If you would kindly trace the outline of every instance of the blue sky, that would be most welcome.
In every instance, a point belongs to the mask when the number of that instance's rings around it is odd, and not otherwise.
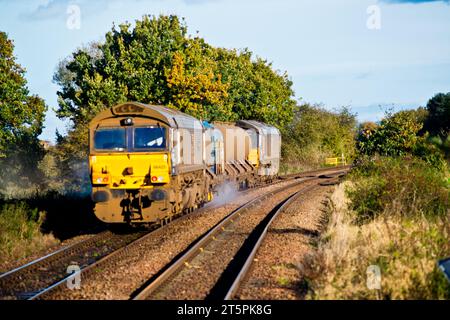
[[[422,0],[242,0],[79,0],[0,0],[0,30],[6,31],[15,42],[17,59],[27,70],[30,91],[43,97],[51,108],[57,108],[56,96],[57,86],[52,83],[52,77],[58,62],[79,47],[91,41],[99,41],[115,22],[133,21],[145,14],[177,14],[186,18],[190,33],[198,31],[211,45],[233,48],[248,48],[258,55],[272,61],[275,68],[288,72],[294,83],[296,98],[303,102],[320,103],[330,109],[348,106],[357,113],[360,120],[379,120],[386,106],[392,106],[397,110],[424,105],[436,92],[450,92],[450,1]],[[46,127],[41,138],[53,140],[56,128],[63,132],[67,124],[57,119],[51,110],[47,114]],[[79,5],[81,16],[81,29],[69,29],[66,24],[69,17],[67,9],[70,4]],[[368,28],[368,22],[375,18],[381,28]]]

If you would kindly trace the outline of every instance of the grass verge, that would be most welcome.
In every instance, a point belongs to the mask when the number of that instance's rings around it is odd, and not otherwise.
[[[37,209],[31,209],[24,201],[15,203],[3,204],[0,209],[0,264],[10,261],[23,258],[35,252],[57,244],[60,242],[51,234],[43,234],[41,231],[41,226],[45,218],[45,214]]]
[[[329,200],[329,212],[327,228],[319,240],[317,251],[302,268],[309,288],[308,299],[450,299],[450,285],[437,267],[437,261],[450,256],[450,230],[449,191],[444,174],[433,170],[413,159],[376,159],[370,164],[363,165],[349,176],[349,180],[337,187]],[[372,265],[381,270],[381,280],[379,289],[370,289],[367,283]]]

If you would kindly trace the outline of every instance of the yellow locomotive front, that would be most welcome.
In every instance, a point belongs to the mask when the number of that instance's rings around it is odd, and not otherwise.
[[[101,112],[90,122],[90,154],[89,158],[92,189],[92,198],[95,203],[95,214],[101,220],[108,223],[131,223],[154,222],[165,220],[184,210],[190,210],[199,206],[211,198],[211,190],[208,177],[205,178],[205,167],[202,156],[203,134],[201,125],[199,121],[178,111],[160,106],[151,106],[133,102],[121,104]]]
[[[116,222],[151,221],[163,218],[164,214],[160,213],[170,209],[170,182],[170,156],[168,142],[169,129],[166,123],[159,120],[146,117],[139,106],[128,105],[127,107],[118,108],[109,114],[99,116],[91,123],[90,134],[90,164],[92,188],[92,198],[96,204],[95,213],[100,220],[110,223]]]

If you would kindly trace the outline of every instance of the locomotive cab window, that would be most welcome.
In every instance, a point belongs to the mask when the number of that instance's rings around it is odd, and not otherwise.
[[[126,133],[125,129],[121,128],[103,128],[95,131],[94,138],[94,145],[95,149],[100,150],[123,151],[126,149]]]
[[[166,149],[166,129],[162,127],[138,127],[134,129],[134,149],[140,150],[151,149]]]

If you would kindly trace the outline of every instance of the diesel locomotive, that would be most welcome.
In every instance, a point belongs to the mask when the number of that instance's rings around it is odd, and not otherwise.
[[[92,186],[92,198],[95,203],[95,215],[102,221],[108,223],[141,223],[164,222],[179,214],[189,212],[212,200],[217,187],[222,183],[230,182],[240,187],[248,187],[272,178],[278,174],[280,158],[281,138],[279,129],[254,120],[243,120],[231,123],[201,121],[182,112],[164,106],[150,105],[134,102],[127,102],[102,111],[91,121],[89,129],[89,163]]]

